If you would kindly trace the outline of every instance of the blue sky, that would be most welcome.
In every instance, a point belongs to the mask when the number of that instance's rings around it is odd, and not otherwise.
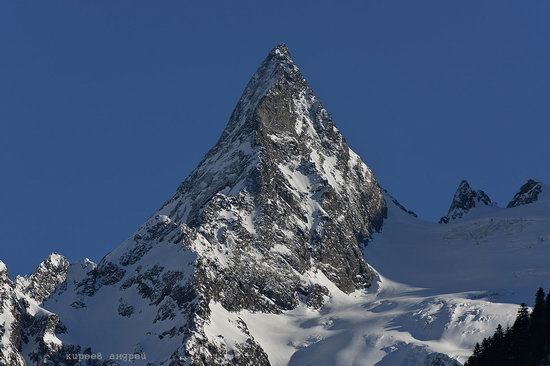
[[[383,186],[422,217],[433,221],[445,213],[460,179],[468,179],[473,186],[484,190],[495,200],[504,205],[527,178],[534,177],[550,183],[548,164],[550,155],[550,1],[320,1],[234,2],[110,0],[78,1],[5,1],[0,4],[0,257],[14,274],[30,272],[43,257],[55,250],[75,261],[85,257],[97,260],[131,234],[171,194],[219,137],[246,82],[270,49],[280,41],[288,44],[294,59],[352,147],[374,171]]]

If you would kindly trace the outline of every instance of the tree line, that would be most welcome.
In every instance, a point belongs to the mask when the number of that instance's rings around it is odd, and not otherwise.
[[[504,329],[499,323],[493,335],[476,344],[473,353],[463,366],[539,366],[548,360],[550,348],[550,290],[547,296],[541,287],[536,294],[535,304],[531,313],[525,303],[521,304],[512,327],[508,326]]]

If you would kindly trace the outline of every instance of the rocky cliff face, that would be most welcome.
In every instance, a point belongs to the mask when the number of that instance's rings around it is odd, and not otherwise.
[[[224,365],[268,365],[269,361],[264,351],[249,333],[245,321],[236,318],[233,333],[221,335],[215,320],[216,311],[236,312],[241,310],[276,313],[304,304],[313,308],[321,307],[329,291],[311,274],[320,273],[345,293],[369,287],[372,274],[362,257],[361,246],[366,245],[373,233],[381,229],[386,210],[383,194],[371,171],[350,148],[292,60],[286,46],[280,45],[272,50],[248,83],[220,139],[176,192],[134,235],[105,257],[97,266],[86,271],[69,268],[68,280],[44,305],[59,316],[67,332],[59,335],[67,349],[83,349],[89,345],[92,352],[143,352],[160,364]],[[86,323],[85,317],[91,317],[96,322],[113,325],[109,332],[93,337],[95,324]]]
[[[453,199],[447,214],[440,219],[439,223],[447,224],[452,220],[460,219],[473,208],[483,206],[489,206],[493,204],[491,200],[487,194],[481,190],[473,190],[467,181],[463,180],[459,185]]]
[[[17,290],[25,294],[38,303],[42,303],[59,285],[65,281],[69,264],[66,258],[56,253],[53,253],[42,262],[30,276],[18,276],[15,281]]]

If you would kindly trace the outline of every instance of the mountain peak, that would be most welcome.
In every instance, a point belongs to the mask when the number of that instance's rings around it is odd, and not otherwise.
[[[196,169],[180,186],[177,193],[158,214],[173,223],[183,223],[192,228],[202,227],[217,211],[210,212],[207,208],[221,205],[224,200],[236,201],[224,205],[241,211],[240,217],[247,217],[245,227],[255,238],[264,228],[268,216],[272,224],[279,221],[278,214],[287,215],[285,222],[279,223],[279,228],[288,227],[289,235],[304,238],[303,247],[314,247],[305,243],[311,240],[323,242],[327,228],[332,226],[345,205],[354,205],[339,220],[348,221],[349,227],[341,223],[339,231],[355,238],[347,239],[351,245],[367,241],[372,232],[380,229],[385,210],[384,197],[371,171],[349,147],[328,113],[317,98],[292,60],[286,45],[282,44],[272,49],[249,81],[219,141],[208,153]],[[343,248],[338,246],[339,261],[353,261],[346,273],[327,272],[327,276],[346,292],[369,283],[369,271],[355,259],[346,258]],[[355,209],[360,218],[350,217]],[[302,251],[300,262],[309,255]],[[274,235],[271,229],[264,236]],[[289,222],[289,214],[296,222]]]
[[[257,71],[290,71],[292,70],[296,72],[297,68],[291,56],[291,54],[286,44],[282,43],[277,45],[268,53],[263,62],[259,66]]]
[[[43,302],[66,278],[69,262],[65,257],[56,253],[52,253],[41,262],[30,276],[18,276],[16,279],[16,285],[18,289],[39,303]]]
[[[454,195],[453,200],[446,216],[443,216],[438,222],[447,224],[450,220],[459,219],[472,209],[479,206],[491,206],[493,203],[487,194],[481,190],[474,190],[466,180],[462,180],[459,185]]]
[[[543,190],[543,184],[538,181],[533,179],[529,179],[526,183],[523,184],[518,192],[514,196],[512,200],[508,203],[507,208],[510,208],[528,204],[538,201],[539,197]]]
[[[282,72],[288,72],[299,71],[292,59],[290,52],[288,48],[285,44],[279,44],[272,49],[265,58],[258,68],[257,73],[256,71],[255,76],[261,76],[257,74],[268,74],[264,76],[273,77],[277,77],[282,75],[281,71]]]
[[[471,187],[467,180],[465,180],[463,179],[459,184],[458,188],[459,192],[461,190],[471,190]]]
[[[262,161],[279,154],[287,163],[291,160],[311,160],[311,154],[322,161],[317,162],[322,168],[323,164],[328,167],[326,157],[332,156],[331,161],[338,155],[344,154],[342,161],[349,159],[349,150],[343,137],[334,125],[331,117],[316,97],[292,59],[286,45],[279,44],[269,52],[247,84],[219,140],[204,158],[192,174],[180,186],[177,192],[181,195],[193,194],[188,200],[192,203],[182,215],[186,224],[194,226],[201,207],[219,191],[233,195],[244,189],[250,192],[256,190],[260,185],[256,178],[251,179],[251,174],[258,178],[258,167]],[[340,186],[342,182],[331,178],[334,173],[329,173],[326,179]],[[331,152],[325,148],[331,143],[334,148]],[[354,153],[354,160],[361,161]]]
[[[282,84],[291,85],[302,88],[307,88],[306,83],[298,68],[292,60],[287,46],[283,44],[279,44],[269,52],[247,84],[224,132],[222,137],[232,134],[235,130],[247,129],[251,131],[260,126],[257,123],[253,126],[250,122],[259,122],[253,117],[257,107],[264,98],[270,94],[277,93],[276,89],[280,89]]]
[[[8,271],[7,267],[4,262],[0,260],[0,279],[9,277],[8,276]]]
[[[282,43],[278,44],[273,48],[269,54],[277,56],[286,58],[287,60],[291,61],[291,57],[290,52],[287,45],[285,43]]]

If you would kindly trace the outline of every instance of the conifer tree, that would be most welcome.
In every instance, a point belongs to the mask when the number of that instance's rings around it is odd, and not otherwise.
[[[476,343],[474,348],[473,353],[465,363],[464,366],[481,366],[480,359],[482,355],[480,343]]]
[[[540,366],[547,360],[550,347],[550,292],[546,297],[543,289],[539,289],[536,294],[535,304],[531,313],[525,303],[521,304],[512,327],[508,325],[505,331],[499,323],[493,335],[476,344],[472,355],[466,362],[464,366]]]
[[[550,353],[550,290],[549,290],[546,296],[545,305],[545,334],[546,346],[545,357],[548,357]]]
[[[506,361],[506,353],[505,334],[502,327],[499,323],[492,338],[492,352],[491,359],[495,365],[505,365]]]
[[[529,365],[530,337],[529,331],[530,327],[530,320],[528,306],[524,303],[522,303],[518,311],[517,317],[512,327],[511,347],[511,351],[513,359],[513,364],[519,366],[525,366]]]
[[[530,349],[531,347],[530,358],[531,364],[537,365],[538,361],[543,359],[545,355],[546,335],[546,311],[545,294],[542,288],[539,289],[536,294],[535,304],[530,317],[530,327],[529,331],[530,335]]]

